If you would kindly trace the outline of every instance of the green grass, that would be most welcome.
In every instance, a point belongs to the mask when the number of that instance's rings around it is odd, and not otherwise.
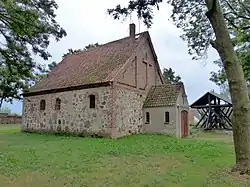
[[[250,186],[249,178],[245,177],[232,176],[229,172],[230,168],[234,163],[234,156],[232,147],[230,142],[213,139],[215,135],[211,136],[205,136],[201,133],[198,139],[185,139],[181,140],[164,136],[150,135],[140,135],[127,137],[117,140],[85,138],[45,135],[20,133],[17,125],[0,125],[0,187],[60,187],[64,186],[85,187],[159,187],[225,187],[229,186],[236,187]]]

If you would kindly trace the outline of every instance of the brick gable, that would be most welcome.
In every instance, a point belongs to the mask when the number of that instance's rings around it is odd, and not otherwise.
[[[150,40],[151,40],[149,35],[148,32],[145,32],[140,34],[142,37],[140,44],[138,44],[137,49],[134,55],[129,59],[128,60],[125,66],[123,66],[119,73],[116,77],[114,77],[113,81],[117,81],[118,83],[130,86],[143,91],[147,91],[149,90],[151,86],[164,84],[162,77],[162,74],[160,70],[156,55],[154,54],[154,50],[150,44]]]

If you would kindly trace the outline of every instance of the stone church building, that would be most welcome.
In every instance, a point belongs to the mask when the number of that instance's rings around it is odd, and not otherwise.
[[[116,138],[132,134],[141,133],[161,133],[173,135],[179,137],[187,136],[189,134],[188,121],[188,111],[189,107],[183,83],[177,84],[165,83],[160,69],[155,51],[148,31],[136,34],[134,24],[130,24],[130,31],[129,36],[100,46],[81,53],[67,56],[49,73],[47,77],[30,89],[28,93],[24,94],[23,108],[22,131],[31,132],[70,133],[83,136],[89,135]]]

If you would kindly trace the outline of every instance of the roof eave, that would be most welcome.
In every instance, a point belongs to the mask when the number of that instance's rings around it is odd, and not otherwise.
[[[91,88],[104,87],[110,86],[112,85],[112,81],[108,81],[106,82],[96,83],[81,85],[68,87],[62,88],[51,89],[49,90],[33,91],[22,94],[24,96],[22,97],[27,97],[41,95],[56,93],[61,92],[71,91],[85,89]]]
[[[153,56],[155,60],[157,63],[157,68],[160,74],[161,81],[164,83],[164,79],[162,74],[161,71],[158,60],[158,58],[155,51],[151,38],[149,32],[148,31],[146,32],[147,38],[147,39],[149,43],[150,48],[153,54]]]
[[[171,104],[167,105],[162,105],[148,106],[143,106],[143,108],[161,108],[170,107],[174,107],[177,105],[175,104]]]

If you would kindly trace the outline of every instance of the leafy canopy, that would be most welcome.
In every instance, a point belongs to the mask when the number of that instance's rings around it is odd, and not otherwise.
[[[206,0],[166,0],[166,2],[172,6],[173,8],[171,17],[174,23],[177,27],[182,29],[184,32],[181,38],[187,42],[189,54],[193,56],[193,59],[199,59],[203,57],[206,53],[208,48],[213,40],[215,36],[208,19],[207,20],[206,12],[208,11],[205,5]],[[108,13],[115,19],[119,19],[122,17],[126,17],[135,11],[138,17],[142,19],[146,26],[149,27],[152,25],[153,15],[153,11],[156,7],[159,11],[159,4],[163,2],[163,0],[130,0],[127,7],[121,7],[121,5],[118,5],[114,8],[108,9]],[[246,0],[237,1],[233,0],[220,0],[221,5],[223,9],[224,15],[227,21],[229,28],[235,28],[232,30],[230,30],[232,35],[238,28],[244,32],[250,28],[250,27],[245,25],[249,25],[249,19],[250,1]]]
[[[58,7],[54,0],[1,0],[0,3],[0,96],[1,100],[10,101],[13,99],[20,99],[22,91],[25,91],[26,87],[25,81],[32,79],[34,77],[33,73],[38,65],[31,57],[32,54],[41,56],[45,60],[52,56],[46,50],[50,42],[50,38],[52,37],[57,41],[66,35],[65,30],[55,21],[55,11]]]
[[[35,71],[34,76],[33,80],[34,84],[36,84],[48,75],[49,72],[56,67],[57,63],[54,61],[50,63],[47,66],[43,65],[39,65],[36,72]]]
[[[166,69],[168,68],[164,68],[163,71],[163,77],[166,83],[180,83],[181,81],[181,77],[179,75],[175,75],[175,71],[172,70],[172,68]]]
[[[229,8],[228,12],[231,10],[236,17],[237,19],[231,17],[230,19],[226,17],[229,23],[229,29],[231,34],[232,40],[235,46],[238,56],[241,61],[244,73],[244,75],[245,79],[248,84],[250,83],[250,1],[246,1],[241,3],[235,7],[231,7],[236,5],[232,4],[228,4]],[[227,77],[221,60],[218,60],[214,62],[220,68],[218,72],[211,72],[211,76],[210,80],[214,82],[216,84],[220,86],[226,86],[227,84]],[[245,20],[242,23],[237,20]],[[224,13],[227,15],[228,15],[228,13]],[[236,22],[237,24],[234,23]]]
[[[182,39],[187,42],[189,54],[193,56],[193,59],[201,59],[206,53],[208,48],[215,38],[214,33],[208,20],[206,14],[208,10],[205,4],[206,0],[164,0],[173,7],[171,17],[175,25],[183,30]],[[239,58],[241,60],[246,81],[249,83],[250,79],[250,47],[249,43],[250,39],[250,1],[246,0],[237,1],[233,0],[220,0],[220,3],[223,10],[225,19],[234,45]],[[108,13],[113,16],[114,19],[119,19],[122,17],[126,17],[134,11],[137,12],[138,17],[142,19],[148,28],[152,25],[154,7],[159,10],[159,4],[163,2],[163,0],[133,0],[135,1],[130,1],[127,7],[122,7],[119,5],[112,9],[108,9]],[[210,80],[221,86],[221,91],[228,93],[228,88],[227,77],[221,59],[214,62],[221,69],[217,72],[211,72],[211,76]]]
[[[101,45],[97,43],[93,43],[95,44],[90,44],[86,46],[82,49],[78,49],[74,50],[72,48],[68,49],[68,52],[63,55],[63,58],[69,55],[76,54],[81,53],[79,52],[87,51],[93,48],[95,48]]]
[[[211,72],[211,76],[210,81],[214,82],[217,85],[223,88],[223,87],[228,86],[228,82],[227,78],[226,73],[221,60],[219,59],[215,61],[214,60],[214,64],[216,64],[219,68],[219,70],[217,72],[213,71]],[[250,85],[250,48],[245,52],[240,52],[239,51],[238,56],[241,61],[244,73],[245,80],[248,85]]]

